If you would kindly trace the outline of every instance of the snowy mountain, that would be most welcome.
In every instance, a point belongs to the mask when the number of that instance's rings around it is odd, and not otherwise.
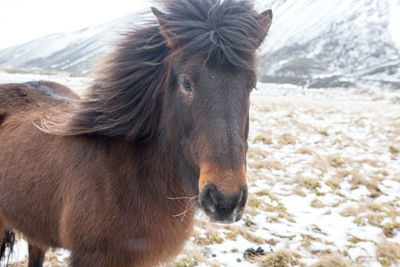
[[[270,82],[289,82],[303,85],[307,87],[343,86],[350,85],[356,81],[363,83],[378,83],[386,86],[400,88],[400,0],[295,0],[297,1],[287,0],[273,1],[264,1],[264,7],[272,7],[274,11],[274,19],[269,36],[263,50],[268,60],[263,60],[261,64],[262,80]]]
[[[400,0],[263,0],[259,0],[259,9],[272,8],[274,12],[274,19],[269,36],[261,51],[260,70],[260,78],[262,82],[285,83],[292,83],[308,87],[344,87],[356,84],[371,84],[385,87],[400,88]],[[41,69],[60,70],[85,73],[90,70],[96,57],[108,51],[108,43],[117,36],[118,29],[122,31],[132,20],[124,18],[94,27],[87,28],[77,32],[54,34],[17,46],[0,50],[0,67],[9,68]]]
[[[113,21],[96,26],[82,29],[74,32],[52,34],[32,41],[27,43],[0,50],[0,67],[6,68],[29,69],[37,69],[66,71],[78,73],[87,73],[92,67],[97,57],[109,51],[111,41],[118,37],[118,33],[124,31],[131,20],[130,15]]]

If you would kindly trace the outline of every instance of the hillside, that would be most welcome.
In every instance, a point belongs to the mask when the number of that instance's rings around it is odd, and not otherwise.
[[[330,86],[352,86],[355,82],[373,84],[388,87],[400,88],[400,20],[398,16],[400,12],[400,0],[370,0],[366,1],[352,0],[345,1],[337,0],[317,0],[311,1],[307,0],[293,1],[282,0],[278,1],[265,1],[263,5],[272,7],[275,13],[273,25],[270,35],[264,48],[267,60],[261,62],[262,82],[289,82],[316,88]]]
[[[66,71],[74,73],[86,73],[91,70],[98,56],[104,54],[110,50],[110,42],[118,37],[118,33],[124,31],[127,26],[127,21],[131,21],[129,16],[96,26],[85,28],[74,32],[53,34],[16,46],[0,50],[0,67],[15,69],[34,69],[49,70]]]

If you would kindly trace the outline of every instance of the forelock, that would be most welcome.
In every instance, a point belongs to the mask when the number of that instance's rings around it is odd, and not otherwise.
[[[215,0],[170,0],[168,1],[163,1],[167,15],[166,21],[164,26],[172,42],[178,44],[178,49],[185,54],[190,55],[198,55],[205,59],[207,64],[237,67],[247,69],[254,69],[255,51],[263,38],[263,26],[258,19],[258,13],[255,11],[252,3],[248,1],[243,1],[227,0],[223,1]]]

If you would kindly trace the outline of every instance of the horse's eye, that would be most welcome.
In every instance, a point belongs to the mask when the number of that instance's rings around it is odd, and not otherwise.
[[[188,92],[192,92],[193,88],[191,81],[187,79],[182,79],[181,81],[181,85],[184,90]]]

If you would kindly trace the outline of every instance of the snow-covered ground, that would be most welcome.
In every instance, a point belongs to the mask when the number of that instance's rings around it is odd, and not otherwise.
[[[232,225],[211,224],[202,213],[198,214],[194,231],[183,252],[170,266],[359,266],[400,266],[400,90],[382,90],[377,88],[313,90],[292,86],[269,84],[259,84],[252,97],[248,160],[248,175],[250,195],[244,219]],[[4,73],[0,73],[0,82],[20,82],[32,79],[50,79],[70,86],[79,91],[88,84],[89,79],[58,74],[46,76]],[[58,250],[48,253],[46,266],[67,266],[67,251]],[[26,244],[19,240],[14,257],[15,266],[20,266],[27,255]],[[247,248],[264,249],[264,255],[252,257],[242,257]]]

